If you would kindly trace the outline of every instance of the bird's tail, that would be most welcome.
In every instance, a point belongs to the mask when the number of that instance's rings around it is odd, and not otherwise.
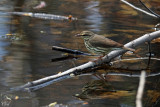
[[[123,49],[128,50],[134,52],[136,50],[131,48],[125,47],[123,47]]]

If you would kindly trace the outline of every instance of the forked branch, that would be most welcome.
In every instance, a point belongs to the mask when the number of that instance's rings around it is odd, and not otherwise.
[[[76,67],[72,68],[61,73],[55,74],[57,75],[52,75],[41,79],[30,82],[29,82],[26,84],[15,88],[11,88],[14,90],[12,91],[19,90],[27,90],[31,91],[32,90],[36,90],[51,84],[55,82],[59,81],[76,76],[82,74],[83,70],[84,71],[95,69],[99,66],[103,65],[105,62],[105,64],[110,62],[111,60],[120,55],[124,54],[127,50],[125,50],[121,49],[121,50],[112,51],[108,54],[100,59],[97,59],[93,61],[90,61],[86,63]],[[148,42],[152,41],[152,40],[157,38],[160,37],[160,31],[156,31],[149,34],[146,34],[124,45],[124,46],[129,48],[133,48],[133,49],[142,44],[146,42]]]

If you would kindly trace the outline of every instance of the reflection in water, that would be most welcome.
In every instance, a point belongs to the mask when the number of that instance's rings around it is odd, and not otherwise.
[[[72,21],[73,20],[77,20],[77,18],[72,17],[72,15],[67,16],[69,17],[57,15],[51,14],[39,13],[25,12],[8,12],[8,14],[18,15],[23,16],[35,17],[36,18],[44,19],[57,20],[67,20]]]
[[[10,87],[12,87],[23,84],[25,83],[25,79],[29,79],[25,76],[29,75],[31,75],[27,72],[30,71],[30,65],[28,61],[28,59],[30,59],[28,52],[29,50],[29,44],[24,43],[26,42],[25,40],[21,41],[19,38],[22,34],[15,30],[11,29],[11,26],[13,26],[19,30],[19,28],[11,23],[11,16],[3,13],[6,11],[11,11],[12,3],[13,2],[9,1],[5,0],[6,1],[1,0],[0,2],[1,10],[3,7],[3,12],[0,12],[0,88],[0,106],[7,107],[9,107],[14,106],[12,107],[17,107],[21,105],[24,107],[25,104],[29,106],[32,105],[36,105],[31,103],[29,104],[22,102],[15,103],[15,101],[17,98],[16,96],[16,99],[12,98],[14,96],[11,94],[14,94],[20,96],[21,98],[29,101],[30,99],[29,99],[26,97],[31,95],[26,94],[25,97],[22,97],[24,93],[7,93],[5,92],[8,91]],[[15,21],[13,17],[13,22],[17,22],[17,18]],[[3,5],[1,5],[1,2],[3,2]],[[31,102],[35,102],[33,99]],[[32,95],[34,95],[33,92]],[[16,24],[18,23],[13,23]]]
[[[122,89],[124,90],[117,90],[109,83],[107,82],[109,81],[99,80],[96,80],[92,81],[84,85],[84,87],[82,89],[82,93],[74,95],[77,97],[81,99],[97,99],[106,98],[115,99],[126,96],[130,96],[134,97],[133,94],[133,92],[128,90]]]
[[[0,12],[0,80],[1,84],[6,85],[5,82],[7,81],[4,81],[4,77],[7,75],[4,75],[8,73],[3,72],[4,69],[2,65],[3,65],[4,61],[3,59],[4,57],[8,52],[5,48],[10,44],[2,37],[6,37],[5,36],[9,31],[9,25],[7,24],[10,20],[9,17],[5,16],[7,15],[3,13],[5,12]],[[2,10],[6,10],[8,6],[9,5],[1,5],[2,2],[5,2],[3,1],[1,1],[0,4],[0,6]]]
[[[1,93],[7,90],[11,87],[19,86],[28,82],[34,80],[44,77],[47,75],[52,75],[61,72],[78,65],[89,60],[85,57],[74,60],[70,59],[57,62],[51,62],[51,58],[56,58],[60,56],[61,52],[56,52],[51,50],[52,45],[62,45],[72,49],[76,49],[75,42],[79,41],[78,42],[79,47],[85,47],[81,39],[75,40],[74,34],[81,30],[85,28],[98,32],[104,30],[101,32],[106,32],[107,28],[105,23],[109,22],[111,25],[115,25],[109,30],[113,29],[119,31],[112,35],[117,35],[115,40],[119,40],[129,38],[136,38],[139,32],[145,33],[150,32],[142,28],[145,26],[152,26],[154,22],[147,19],[143,20],[143,25],[140,26],[141,19],[135,18],[135,16],[123,14],[118,10],[124,10],[128,11],[126,6],[123,5],[116,1],[108,1],[102,0],[83,2],[85,1],[63,0],[46,0],[48,5],[44,8],[37,11],[33,10],[29,8],[19,11],[26,12],[41,13],[66,15],[70,14],[79,18],[83,19],[77,23],[76,27],[70,22],[64,23],[63,21],[43,20],[35,18],[30,17],[18,16],[13,16],[14,29],[11,33],[16,34],[13,36],[22,36],[22,38],[17,40],[11,40],[13,41],[1,37],[10,31],[9,26],[9,16],[3,15],[0,12],[0,34],[1,38],[0,43],[0,93]],[[92,92],[94,87],[96,89],[97,93],[86,93],[91,96],[89,96],[88,104],[84,105],[79,102],[79,100],[72,96],[80,92],[85,83],[93,79],[92,76],[87,76],[74,78],[66,80],[62,82],[56,83],[49,86],[36,91],[33,93],[28,93],[26,94],[18,92],[11,94],[10,98],[17,96],[20,98],[11,102],[14,107],[38,107],[51,104],[51,103],[56,102],[63,105],[74,104],[81,104],[77,106],[99,107],[97,106],[103,107],[110,106],[115,107],[119,106],[126,107],[134,107],[135,100],[135,96],[127,96],[131,89],[134,95],[137,89],[138,82],[137,78],[132,78],[114,75],[110,76],[106,76],[111,85],[113,85],[115,90],[123,90],[119,92],[123,95],[114,99],[106,97],[105,89],[101,97],[98,96],[98,91],[103,88],[98,86],[99,84],[88,85]],[[159,92],[159,76],[156,76],[147,78],[146,91],[153,100],[155,101],[151,103],[155,103],[159,96],[154,99],[153,93]],[[159,71],[159,64],[158,60],[155,64],[152,60],[151,65],[154,69],[154,71]],[[33,0],[27,0],[27,4],[25,4],[25,8],[29,7],[29,3],[33,5]],[[113,10],[111,7],[115,7],[118,5],[119,7],[114,10],[115,13],[109,12],[108,14],[108,10]],[[20,4],[24,0],[17,0],[13,2],[18,1],[18,7],[24,7]],[[156,43],[152,50],[157,51],[159,48]],[[124,89],[128,89],[126,96],[123,96]],[[147,94],[145,94],[147,99],[146,100],[149,104],[150,102]],[[99,12],[101,12],[104,11],[102,17]],[[122,61],[120,64],[114,63],[118,65],[123,65]],[[108,17],[103,20],[103,16],[106,16]],[[99,98],[94,100],[94,96]],[[152,90],[147,92],[147,88],[148,89]],[[140,52],[144,55],[144,51]],[[124,65],[128,64],[127,61]],[[85,48],[81,49],[85,51]],[[137,65],[143,65],[141,63]],[[139,25],[141,29],[138,28]],[[136,33],[132,31],[136,31]],[[7,97],[4,98],[8,99]],[[1,7],[1,1],[0,4]]]
[[[91,1],[86,4],[88,4],[86,8],[84,9],[86,10],[88,14],[85,20],[88,22],[89,22],[89,27],[92,31],[96,31],[96,32],[100,31],[100,29],[102,22],[102,17],[100,13],[99,12],[99,6],[98,8],[99,4],[99,1]]]
[[[4,37],[9,31],[9,25],[6,24],[9,22],[9,18],[6,18],[6,15],[2,12],[0,12],[0,38]],[[1,39],[0,42],[0,60],[2,60],[2,57],[8,52],[4,49],[8,44],[8,43]]]
[[[0,61],[2,61],[3,57],[3,56],[7,54],[7,51],[3,48],[9,45],[7,44],[9,43],[7,43],[2,40],[0,40]]]

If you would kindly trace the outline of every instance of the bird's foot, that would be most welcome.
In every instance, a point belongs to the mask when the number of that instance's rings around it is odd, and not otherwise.
[[[130,55],[128,56],[134,55],[139,58],[141,57],[141,56],[137,54],[140,50],[141,52],[141,49],[138,49],[133,52],[129,51],[128,51],[124,54],[126,55]]]

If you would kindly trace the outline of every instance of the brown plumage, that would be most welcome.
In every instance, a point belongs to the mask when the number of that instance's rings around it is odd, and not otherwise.
[[[110,39],[100,35],[94,34],[93,32],[89,31],[84,31],[77,35],[78,36],[82,36],[84,40],[85,45],[88,50],[93,53],[100,54],[106,54],[111,51],[116,50],[121,48],[122,50],[122,48],[126,50],[132,51],[136,51],[135,50],[130,48],[124,47],[124,45]]]

